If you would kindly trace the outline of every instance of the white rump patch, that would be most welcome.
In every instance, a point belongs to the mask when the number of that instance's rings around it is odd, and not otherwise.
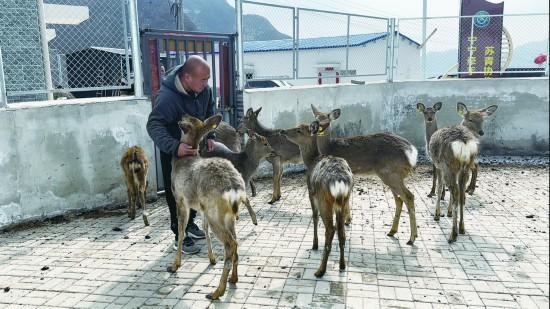
[[[331,184],[330,187],[330,191],[331,195],[335,198],[341,196],[345,196],[349,195],[349,186],[345,183],[342,181],[338,181],[336,182]]]
[[[455,141],[451,143],[451,147],[454,155],[456,159],[457,159],[461,162],[469,162],[472,156],[477,155],[478,151],[478,141],[476,140],[470,140],[466,143],[465,143],[461,141]]]
[[[231,189],[232,190],[227,191],[223,193],[222,198],[228,201],[231,205],[235,203],[235,202],[239,202],[239,203],[245,198],[245,194],[244,191]]]
[[[417,149],[412,145],[410,145],[410,149],[406,150],[405,149],[405,153],[409,162],[411,166],[411,167],[415,167],[417,163],[417,159],[418,153]]]

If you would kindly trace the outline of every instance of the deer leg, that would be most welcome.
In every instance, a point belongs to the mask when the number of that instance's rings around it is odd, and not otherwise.
[[[391,229],[387,236],[394,236],[396,232],[397,234],[399,222],[403,204],[403,200],[394,192],[392,191],[394,197],[395,205],[396,203],[396,208],[392,225]]]
[[[282,169],[281,160],[280,156],[277,156],[270,159],[273,167],[273,191],[271,200],[267,203],[272,204],[279,200],[281,196],[281,190],[280,185],[281,187]]]
[[[460,197],[459,201],[460,205],[459,204],[460,210],[459,230],[459,234],[465,234],[464,219],[465,194],[466,194],[465,190],[467,181],[468,179],[469,170],[463,170],[460,175],[459,178],[459,191]]]
[[[450,194],[449,201],[447,209],[447,217],[452,217],[452,212],[453,208],[452,208],[455,201],[452,193],[451,190],[450,185],[449,188]]]
[[[454,179],[449,179],[451,194],[451,198],[452,202],[449,203],[449,206],[452,210],[452,230],[450,236],[448,240],[449,243],[455,242],[457,239],[457,219],[458,215],[457,210],[458,212],[459,190],[456,181],[453,176],[449,177]]]
[[[428,193],[428,197],[433,197],[435,194],[437,179],[437,172],[436,168],[434,164],[432,164],[432,185],[429,195]]]
[[[436,171],[438,180],[437,197],[435,209],[434,219],[435,221],[439,221],[440,219],[441,213],[441,209],[440,204],[442,199],[443,201],[442,194],[444,194],[445,188],[445,183],[442,176],[442,171],[438,170]]]
[[[233,242],[235,246],[232,257],[232,271],[231,276],[229,280],[229,282],[234,284],[238,282],[238,247],[234,223],[233,221],[229,229],[232,237]]]
[[[468,187],[466,191],[469,195],[473,195],[474,192],[476,187],[478,170],[479,167],[477,163],[474,163],[471,170],[472,172],[471,179]]]
[[[313,226],[314,232],[313,243],[312,250],[318,250],[318,229],[319,213],[317,205],[314,197],[311,193],[311,191],[308,186],[308,193],[310,201],[310,204],[312,211]]]
[[[213,300],[217,300],[220,296],[224,295],[226,288],[228,275],[231,268],[232,260],[233,255],[236,250],[236,244],[231,239],[230,234],[225,231],[223,237],[225,254],[224,261],[224,266],[220,280],[218,288],[211,294],[207,294],[206,298]]]
[[[136,208],[136,194],[133,182],[128,185],[127,193],[128,192],[129,203],[128,208],[128,217],[132,220],[136,219],[135,218]]]
[[[254,197],[256,196],[256,187],[255,182],[251,179],[249,182],[250,187],[251,191],[251,196]]]
[[[147,176],[143,174],[140,180],[139,192],[140,196],[140,202],[142,209],[142,216],[145,226],[149,226],[148,213],[146,209],[146,199],[145,197],[147,185],[145,177]]]
[[[203,229],[205,234],[207,247],[208,255],[211,266],[216,264],[216,258],[212,251],[211,236],[210,238],[208,219],[205,213],[203,213]]]
[[[257,220],[256,215],[253,209],[252,208],[249,200],[248,197],[247,197],[244,202],[245,205],[248,211],[252,221],[254,225],[257,225]]]
[[[409,216],[410,230],[410,238],[407,244],[412,246],[418,235],[416,219],[415,213],[414,196],[405,186],[403,182],[401,184],[402,198],[406,204]]]
[[[320,266],[314,275],[317,277],[322,277],[326,271],[326,267],[331,250],[333,237],[335,232],[334,226],[333,224],[332,205],[326,205],[326,201],[320,201],[325,205],[321,205],[320,208],[321,217],[324,223],[325,227],[325,242],[322,260]]]
[[[339,267],[340,271],[341,271],[345,270],[346,266],[345,261],[345,254],[344,252],[346,240],[344,223],[345,225],[345,212],[341,211],[336,213],[336,229],[337,227],[339,245],[340,253]],[[345,210],[345,205],[344,208]]]
[[[182,248],[183,239],[185,238],[185,230],[187,223],[189,215],[189,207],[185,204],[186,202],[181,198],[176,200],[177,204],[178,222],[178,233],[177,250],[175,259],[170,269],[171,272],[176,272],[179,267],[181,266]]]

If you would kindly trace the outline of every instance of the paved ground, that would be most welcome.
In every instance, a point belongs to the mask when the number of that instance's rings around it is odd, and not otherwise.
[[[312,237],[311,215],[302,173],[285,177],[283,199],[273,206],[266,204],[271,187],[269,180],[259,181],[259,195],[252,199],[258,215],[259,226],[251,225],[246,209],[242,209],[238,229],[240,262],[238,283],[228,289],[221,301],[211,302],[204,297],[217,285],[223,262],[210,267],[205,249],[198,255],[184,257],[183,267],[174,275],[164,271],[174,257],[172,246],[173,237],[168,228],[168,212],[163,198],[147,207],[152,208],[151,227],[144,227],[141,220],[129,221],[122,212],[83,217],[68,221],[0,234],[0,288],[0,307],[15,308],[29,307],[142,308],[150,307],[207,308],[267,308],[271,307],[326,308],[425,308],[504,307],[549,308],[549,207],[548,168],[483,167],[480,172],[478,189],[472,197],[467,197],[466,234],[450,247],[446,241],[449,231],[449,219],[444,217],[438,224],[432,220],[434,200],[426,197],[431,182],[426,167],[421,167],[408,183],[416,196],[416,211],[420,235],[413,247],[407,245],[409,226],[407,212],[403,211],[399,234],[394,238],[387,237],[394,209],[392,196],[376,179],[357,177],[352,203],[353,223],[347,230],[346,255],[348,266],[345,272],[338,272],[337,241],[334,241],[327,274],[321,280],[312,276],[319,263],[321,251],[311,251]],[[218,261],[223,254],[218,242],[214,240]],[[321,246],[324,241],[324,229],[321,224],[319,236]]]

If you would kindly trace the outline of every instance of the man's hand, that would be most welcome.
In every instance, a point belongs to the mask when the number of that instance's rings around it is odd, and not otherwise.
[[[207,151],[210,152],[214,150],[216,146],[216,142],[212,139],[208,139],[207,142]]]
[[[178,147],[178,149],[177,153],[178,157],[190,156],[194,156],[198,155],[198,150],[193,148],[189,145],[184,143],[180,143]]]

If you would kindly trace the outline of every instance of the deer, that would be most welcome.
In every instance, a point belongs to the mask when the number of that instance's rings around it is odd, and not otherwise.
[[[437,123],[436,114],[442,107],[442,102],[438,102],[433,105],[433,107],[427,107],[422,103],[418,102],[416,106],[418,112],[423,114],[424,118],[425,130],[425,137],[426,153],[429,158],[429,144],[431,137],[435,131],[437,131],[438,127]],[[435,196],[436,185],[437,179],[437,175],[435,166],[432,162],[432,186],[428,197],[432,197]],[[444,199],[445,191],[443,191],[442,199]]]
[[[268,162],[272,163],[273,171],[273,190],[271,200],[267,203],[273,204],[281,198],[281,183],[283,171],[282,167],[284,163],[301,163],[301,158],[299,148],[295,145],[279,134],[279,130],[266,128],[258,120],[258,116],[261,110],[261,107],[255,111],[251,108],[248,109],[242,120],[237,130],[241,133],[247,131],[252,133],[256,133],[266,138],[274,151],[274,155],[267,158]]]
[[[195,150],[195,155],[180,157],[172,157],[172,189],[176,201],[178,214],[178,239],[175,260],[167,269],[171,272],[176,272],[181,265],[182,246],[190,208],[200,211],[203,216],[203,228],[205,233],[209,260],[211,264],[216,264],[216,259],[212,251],[212,246],[209,231],[209,227],[224,246],[224,265],[219,284],[215,291],[205,297],[216,300],[225,293],[229,272],[232,266],[232,272],[228,282],[235,284],[238,280],[237,268],[238,264],[237,241],[235,229],[235,222],[239,207],[246,199],[245,183],[241,175],[227,159],[221,158],[201,158],[198,154],[198,145],[205,135],[216,128],[222,119],[221,115],[217,115],[207,118],[204,122],[196,118],[186,115],[177,123],[182,131],[181,142],[188,145]]]
[[[260,161],[273,154],[273,150],[269,144],[266,138],[253,132],[249,137],[243,151],[237,152],[230,151],[229,149],[217,148],[209,152],[204,152],[200,155],[203,157],[219,157],[228,159],[239,172],[243,178],[246,184],[252,184],[252,178],[258,168]],[[257,221],[255,213],[251,206],[248,197],[244,202],[251,217],[253,224],[257,226]]]
[[[417,149],[406,139],[392,133],[378,133],[361,136],[335,138],[331,137],[331,122],[339,118],[341,114],[341,109],[335,109],[328,113],[321,112],[315,106],[311,105],[313,113],[320,126],[317,132],[317,141],[319,152],[323,155],[330,155],[343,158],[347,161],[353,173],[366,175],[373,174],[379,177],[385,185],[389,187],[393,195],[396,207],[392,227],[387,235],[392,237],[397,233],[403,202],[407,206],[410,224],[410,237],[407,244],[412,246],[417,236],[417,228],[413,193],[407,188],[404,181],[413,171],[417,162]]]
[[[430,141],[429,150],[430,156],[436,167],[439,179],[444,181],[439,181],[437,191],[438,197],[436,203],[436,208],[434,216],[434,221],[439,221],[440,215],[440,198],[445,184],[449,186],[451,195],[449,203],[448,211],[452,211],[452,230],[447,242],[452,243],[456,241],[458,233],[465,234],[464,219],[464,211],[466,187],[470,170],[474,169],[476,157],[479,151],[479,139],[484,133],[482,128],[484,119],[494,113],[498,106],[492,105],[483,109],[469,111],[464,103],[458,101],[457,106],[457,112],[463,119],[461,124],[453,126],[441,128],[434,133]],[[460,206],[460,220],[457,234],[457,227],[458,209]]]
[[[142,216],[145,226],[149,226],[148,215],[147,211],[145,210],[146,204],[146,192],[148,184],[147,177],[149,166],[149,161],[145,152],[142,148],[136,145],[129,148],[125,151],[120,161],[120,165],[123,171],[124,180],[127,188],[127,193],[129,202],[127,212],[130,219],[135,220],[136,208],[143,208]]]
[[[321,277],[325,274],[328,257],[331,251],[335,230],[333,217],[336,216],[336,229],[338,233],[338,238],[340,253],[339,267],[342,272],[346,267],[344,255],[345,241],[345,224],[346,216],[349,212],[349,201],[353,188],[353,175],[348,164],[343,158],[321,155],[318,150],[316,133],[319,127],[318,121],[308,125],[303,124],[291,129],[281,131],[279,133],[298,146],[304,163],[307,167],[306,180],[312,213],[314,229],[313,250],[318,250],[318,239],[317,232],[318,220],[320,215],[325,227],[325,244],[321,264],[315,273],[315,277]]]

